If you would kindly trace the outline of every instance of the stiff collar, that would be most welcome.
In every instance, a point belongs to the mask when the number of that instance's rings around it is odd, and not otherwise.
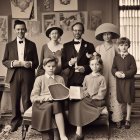
[[[91,75],[94,77],[101,75],[100,73],[93,73],[92,71]]]
[[[17,42],[21,41],[25,42],[25,38],[21,39],[22,38],[17,37]]]
[[[74,39],[74,41],[77,41],[82,42],[82,39],[77,40],[79,39]]]
[[[50,78],[55,79],[53,78],[56,76],[52,75],[51,76],[46,73],[45,72],[45,76],[49,79]]]
[[[124,59],[129,53],[127,52],[124,53],[120,52],[121,57]]]

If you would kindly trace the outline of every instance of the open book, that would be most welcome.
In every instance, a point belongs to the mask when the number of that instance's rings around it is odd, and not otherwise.
[[[70,99],[74,99],[81,100],[83,97],[83,92],[82,87],[72,86],[71,85],[70,89],[63,85],[64,84],[60,84],[56,83],[58,84],[49,85],[49,87],[48,87],[50,91],[51,95],[54,101],[55,100],[64,100],[69,98]]]

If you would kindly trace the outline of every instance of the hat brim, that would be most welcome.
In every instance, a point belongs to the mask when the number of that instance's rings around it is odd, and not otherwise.
[[[103,34],[106,32],[102,33],[101,33],[95,36],[96,39],[100,41],[104,41],[103,36]],[[110,32],[112,36],[112,39],[116,39],[120,37],[121,36],[115,33],[111,32]]]
[[[57,27],[53,27],[49,28],[46,32],[46,35],[49,39],[49,34],[50,34],[52,30],[58,30],[60,36],[64,35],[63,34],[63,30],[61,28]]]
[[[107,32],[110,32],[112,35],[112,39],[116,39],[120,37],[119,27],[118,29],[117,26],[113,25],[115,24],[109,23],[103,23],[105,24],[101,24],[96,30],[95,33],[95,37],[97,40],[104,41],[103,38],[103,34]]]

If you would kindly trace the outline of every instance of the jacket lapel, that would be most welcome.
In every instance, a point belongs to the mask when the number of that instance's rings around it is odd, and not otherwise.
[[[15,39],[12,44],[12,48],[14,51],[13,50],[14,54],[15,59],[19,60],[18,59],[18,54],[17,43],[17,39]]]
[[[27,52],[29,44],[28,46],[28,41],[25,37],[25,43],[24,56],[24,60],[27,60],[27,53],[29,52]]]

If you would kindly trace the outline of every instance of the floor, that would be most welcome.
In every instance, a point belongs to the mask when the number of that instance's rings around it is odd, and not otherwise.
[[[125,129],[124,126],[120,129],[117,129],[114,124],[110,123],[110,140],[140,140],[140,121],[139,117],[133,117],[131,123],[132,125],[130,129],[128,130]],[[104,126],[100,125],[100,126],[91,125],[89,126],[84,127],[83,132],[84,130],[85,139],[83,140],[107,140],[107,130],[106,126]],[[18,131],[11,133],[4,137],[0,137],[0,140],[20,140],[22,139],[21,135],[22,137],[21,131],[21,127],[19,127]],[[41,140],[41,137],[40,133],[36,132],[36,131],[31,129],[31,126],[30,126],[26,136],[26,140]],[[75,131],[75,127],[71,126],[69,127],[67,127],[67,135],[69,139],[69,140],[73,140],[74,133]],[[7,117],[2,117],[1,120],[2,124],[6,124],[5,125],[9,124],[9,118]],[[56,136],[55,139],[56,140],[57,140]]]

